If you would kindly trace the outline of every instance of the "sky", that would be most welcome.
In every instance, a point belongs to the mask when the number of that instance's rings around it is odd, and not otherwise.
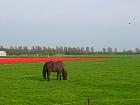
[[[36,46],[51,46],[49,47],[62,46],[81,47],[92,46],[96,49],[100,49],[109,47],[121,49],[135,49],[136,47],[140,48],[140,7],[140,0],[0,0],[0,45],[3,45],[4,47],[17,46],[29,46],[27,47]]]

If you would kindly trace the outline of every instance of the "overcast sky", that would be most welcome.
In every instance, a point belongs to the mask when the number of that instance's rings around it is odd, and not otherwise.
[[[125,48],[128,49],[135,49],[136,47],[140,48],[140,0],[0,0],[0,45],[4,45],[5,47],[14,46],[23,46],[25,45],[30,47],[34,45],[55,47],[56,46],[92,46],[96,49],[100,49],[109,47],[121,49]]]

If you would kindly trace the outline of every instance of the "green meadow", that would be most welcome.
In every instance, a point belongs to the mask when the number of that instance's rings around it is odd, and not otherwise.
[[[140,56],[116,56],[115,57],[111,56],[109,60],[105,61],[66,61],[64,62],[68,71],[68,80],[56,80],[56,73],[51,73],[51,81],[43,80],[42,77],[42,69],[43,63],[29,63],[7,64],[0,64],[0,105],[87,105],[88,96],[90,97],[91,105],[140,105]]]

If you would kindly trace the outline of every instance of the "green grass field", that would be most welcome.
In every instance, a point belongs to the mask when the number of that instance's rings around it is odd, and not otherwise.
[[[127,57],[126,57],[113,58],[113,56],[110,60],[104,61],[66,61],[65,63],[68,70],[68,80],[56,80],[56,74],[54,73],[51,74],[51,81],[43,80],[42,77],[42,69],[43,63],[30,63],[8,64],[0,64],[0,105],[87,105],[87,100],[89,95],[91,98],[91,105],[140,105],[140,56],[131,56]]]

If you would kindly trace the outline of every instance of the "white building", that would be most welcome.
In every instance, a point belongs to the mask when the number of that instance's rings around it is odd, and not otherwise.
[[[6,52],[4,51],[0,51],[0,56],[6,56]]]

